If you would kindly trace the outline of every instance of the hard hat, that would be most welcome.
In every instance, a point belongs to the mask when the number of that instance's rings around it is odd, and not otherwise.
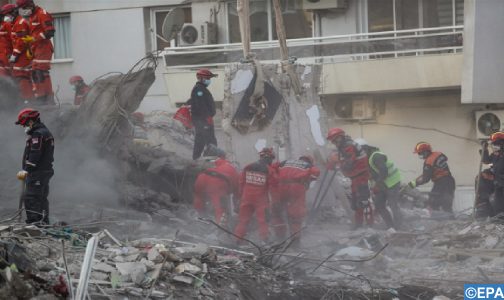
[[[16,0],[16,6],[19,8],[29,7],[30,6],[34,6],[34,1],[32,0]]]
[[[361,146],[367,146],[368,144],[366,140],[362,138],[357,138],[353,141],[357,144]]]
[[[269,148],[265,147],[259,153],[260,158],[270,158],[274,159],[275,158],[275,154],[274,153],[273,148]]]
[[[196,72],[197,77],[207,78],[205,79],[207,79],[215,77],[218,77],[218,74],[215,74],[210,71],[211,70],[205,69],[201,69]]]
[[[314,158],[312,156],[308,155],[302,155],[304,156],[300,156],[299,159],[302,160],[303,160],[311,164],[312,166],[314,163]]]
[[[84,81],[82,77],[80,75],[77,75],[70,77],[69,82],[72,86],[73,85],[79,82],[80,81]]]
[[[328,131],[327,140],[331,141],[335,139],[336,137],[340,136],[344,136],[345,134],[345,133],[342,129],[338,128],[332,128]]]
[[[10,14],[18,7],[14,4],[4,4],[0,9],[0,14],[5,15]]]
[[[424,152],[432,152],[432,148],[430,144],[425,142],[420,142],[416,144],[415,148],[413,153],[417,153],[416,154]]]
[[[17,125],[25,126],[29,120],[35,120],[39,118],[40,114],[38,111],[31,108],[25,108],[20,111],[18,115],[17,120],[15,123]]]
[[[500,132],[496,132],[494,133],[490,136],[490,140],[492,143],[496,143],[495,142],[504,140],[504,132],[498,131]]]

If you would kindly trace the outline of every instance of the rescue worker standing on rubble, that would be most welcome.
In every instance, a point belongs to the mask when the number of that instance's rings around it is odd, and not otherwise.
[[[23,155],[22,166],[22,171],[18,171],[17,178],[25,181],[25,190],[23,196],[23,200],[27,218],[26,223],[49,224],[49,204],[47,198],[49,194],[49,182],[54,173],[53,167],[54,139],[51,133],[45,125],[40,121],[40,115],[38,111],[30,108],[25,108],[19,112],[17,120],[15,124],[23,126],[28,137],[26,143]]]
[[[361,227],[364,223],[364,219],[368,225],[373,225],[373,214],[371,204],[369,200],[370,194],[368,182],[370,178],[367,155],[362,147],[356,143],[340,128],[331,128],[328,133],[327,138],[330,142],[336,146],[338,152],[336,156],[337,162],[329,160],[328,169],[334,169],[338,163],[343,175],[351,179],[351,206],[354,211],[354,228]]]
[[[15,19],[12,28],[11,34],[13,46],[12,56],[9,57],[9,61],[12,65],[12,75],[16,82],[17,82],[21,98],[26,102],[32,100],[34,96],[31,77],[31,71],[32,53],[30,47],[30,26],[28,18],[18,15]]]
[[[452,207],[454,198],[455,186],[455,181],[451,173],[447,162],[448,160],[447,156],[440,152],[433,152],[430,144],[425,142],[420,142],[415,146],[414,153],[419,155],[420,159],[424,160],[423,171],[422,175],[408,183],[409,188],[413,188],[431,181],[433,182],[433,187],[429,195],[429,204],[432,210],[441,210],[448,212],[452,212]]]
[[[300,243],[301,235],[300,231],[306,214],[306,191],[309,187],[310,183],[318,178],[320,174],[320,170],[314,166],[314,159],[308,155],[304,155],[297,159],[287,160],[280,163],[277,168],[278,184],[272,191],[272,225],[276,234],[277,239],[282,240],[286,239],[287,227],[288,222],[289,231],[290,235],[297,233],[294,239],[293,246],[298,247]],[[287,220],[285,220],[284,213],[287,213]]]
[[[0,76],[10,76],[11,70],[9,59],[12,54],[13,47],[12,42],[12,25],[15,18],[17,14],[16,5],[12,4],[4,4],[0,9],[0,15],[2,19],[0,27]]]
[[[239,175],[233,164],[226,159],[226,153],[222,150],[216,147],[212,147],[206,154],[210,156],[216,156],[215,165],[199,173],[194,185],[194,199],[193,206],[198,212],[200,216],[204,217],[206,213],[206,206],[209,201],[212,205],[214,210],[215,222],[226,228],[229,224],[229,219],[231,210],[230,197],[232,195],[233,199],[237,199],[239,186]]]
[[[75,75],[75,76],[70,77],[69,82],[75,92],[74,101],[74,105],[81,105],[85,99],[86,95],[90,91],[90,87],[85,83],[83,78],[79,75]]]
[[[272,148],[263,148],[259,153],[260,160],[246,166],[241,173],[239,181],[240,185],[240,199],[238,223],[235,229],[235,235],[241,238],[245,236],[250,222],[253,215],[255,215],[259,228],[259,235],[264,244],[268,242],[269,233],[267,216],[269,208],[269,193],[277,184],[276,173],[272,165],[275,155]],[[241,243],[241,239],[236,242]]]
[[[18,8],[19,15],[29,20],[30,29],[29,36],[25,37],[25,42],[29,43],[33,54],[32,67],[32,79],[34,95],[37,101],[41,104],[54,104],[54,95],[49,71],[51,68],[51,61],[54,51],[51,39],[54,36],[55,30],[52,16],[46,11],[40,7],[35,5],[34,0],[17,0],[16,4]]]
[[[217,77],[219,75],[213,73],[207,69],[201,69],[196,72],[197,81],[191,92],[191,97],[187,103],[191,108],[192,121],[195,131],[195,139],[193,151],[193,160],[199,159],[205,147],[211,144],[217,146],[217,141],[215,135],[213,118],[216,113],[215,103],[212,95],[208,89],[208,87],[211,83],[211,78]]]
[[[388,228],[393,228],[397,229],[401,226],[402,217],[400,209],[398,205],[400,194],[400,185],[401,179],[400,172],[391,160],[378,148],[370,145],[363,139],[356,139],[355,142],[362,146],[368,157],[368,161],[371,177],[373,198],[376,209],[386,224]],[[392,209],[393,218],[388,209],[387,205]]]
[[[480,194],[488,194],[486,199],[477,199],[489,207],[490,205],[489,197],[490,199],[491,192],[495,192],[494,209],[487,214],[491,216],[504,212],[504,132],[496,132],[490,136],[490,140],[493,152],[489,154],[487,145],[482,154],[483,163],[492,165],[489,171],[494,176],[490,178],[493,182],[493,189],[488,186],[482,185],[480,180]],[[482,190],[486,187],[488,191]]]

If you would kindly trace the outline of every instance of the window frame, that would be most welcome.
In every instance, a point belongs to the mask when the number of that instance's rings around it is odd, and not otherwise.
[[[168,13],[174,9],[174,7],[170,6],[165,6],[161,7],[151,7],[149,12],[150,16],[150,26],[149,30],[150,34],[151,38],[152,51],[159,51],[158,48],[158,38],[157,34],[162,35],[162,34],[157,32],[156,23],[156,13],[162,12],[166,12]],[[151,28],[153,31],[150,30]]]
[[[70,57],[60,58],[55,58],[55,51],[53,51],[53,55],[52,58],[51,63],[67,63],[72,62],[74,61],[72,47],[72,40],[71,42],[72,35],[71,31],[72,23],[72,19],[70,11],[65,13],[61,13],[51,14],[54,20],[57,18],[68,17],[69,19],[69,29],[70,31],[69,36],[70,38],[68,48],[69,46],[70,53]],[[55,46],[55,42],[54,37],[50,39],[53,45],[53,48],[57,48]]]

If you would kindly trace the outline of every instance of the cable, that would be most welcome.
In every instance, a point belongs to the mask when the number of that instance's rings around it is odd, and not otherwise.
[[[362,126],[371,125],[378,125],[395,127],[402,128],[407,128],[411,129],[428,131],[432,131],[449,136],[455,138],[464,140],[475,143],[479,145],[479,142],[475,139],[471,139],[467,137],[461,136],[456,135],[445,131],[434,128],[419,127],[410,125],[406,125],[387,123],[382,123],[376,122],[378,123],[363,123],[359,124]]]

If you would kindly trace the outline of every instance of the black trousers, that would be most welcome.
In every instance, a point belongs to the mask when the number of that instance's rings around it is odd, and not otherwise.
[[[217,146],[217,141],[215,135],[214,126],[209,124],[204,121],[195,121],[193,125],[195,129],[195,138],[193,152],[193,160],[198,159],[202,154],[205,147],[210,144]]]
[[[397,229],[401,225],[402,221],[402,214],[398,204],[400,196],[400,182],[394,186],[390,188],[384,187],[379,187],[375,193],[373,198],[377,212],[379,213],[389,229],[392,227]],[[387,206],[391,208],[393,214],[393,218],[388,209]]]
[[[49,204],[47,198],[49,194],[49,182],[54,173],[53,171],[41,171],[30,173],[25,180],[25,190],[23,198],[27,218],[26,223],[30,224],[33,223],[49,224]]]
[[[433,210],[442,210],[447,212],[451,212],[453,211],[452,207],[454,198],[455,186],[455,179],[451,176],[446,176],[437,180],[434,183],[433,187],[429,195],[430,204]]]

